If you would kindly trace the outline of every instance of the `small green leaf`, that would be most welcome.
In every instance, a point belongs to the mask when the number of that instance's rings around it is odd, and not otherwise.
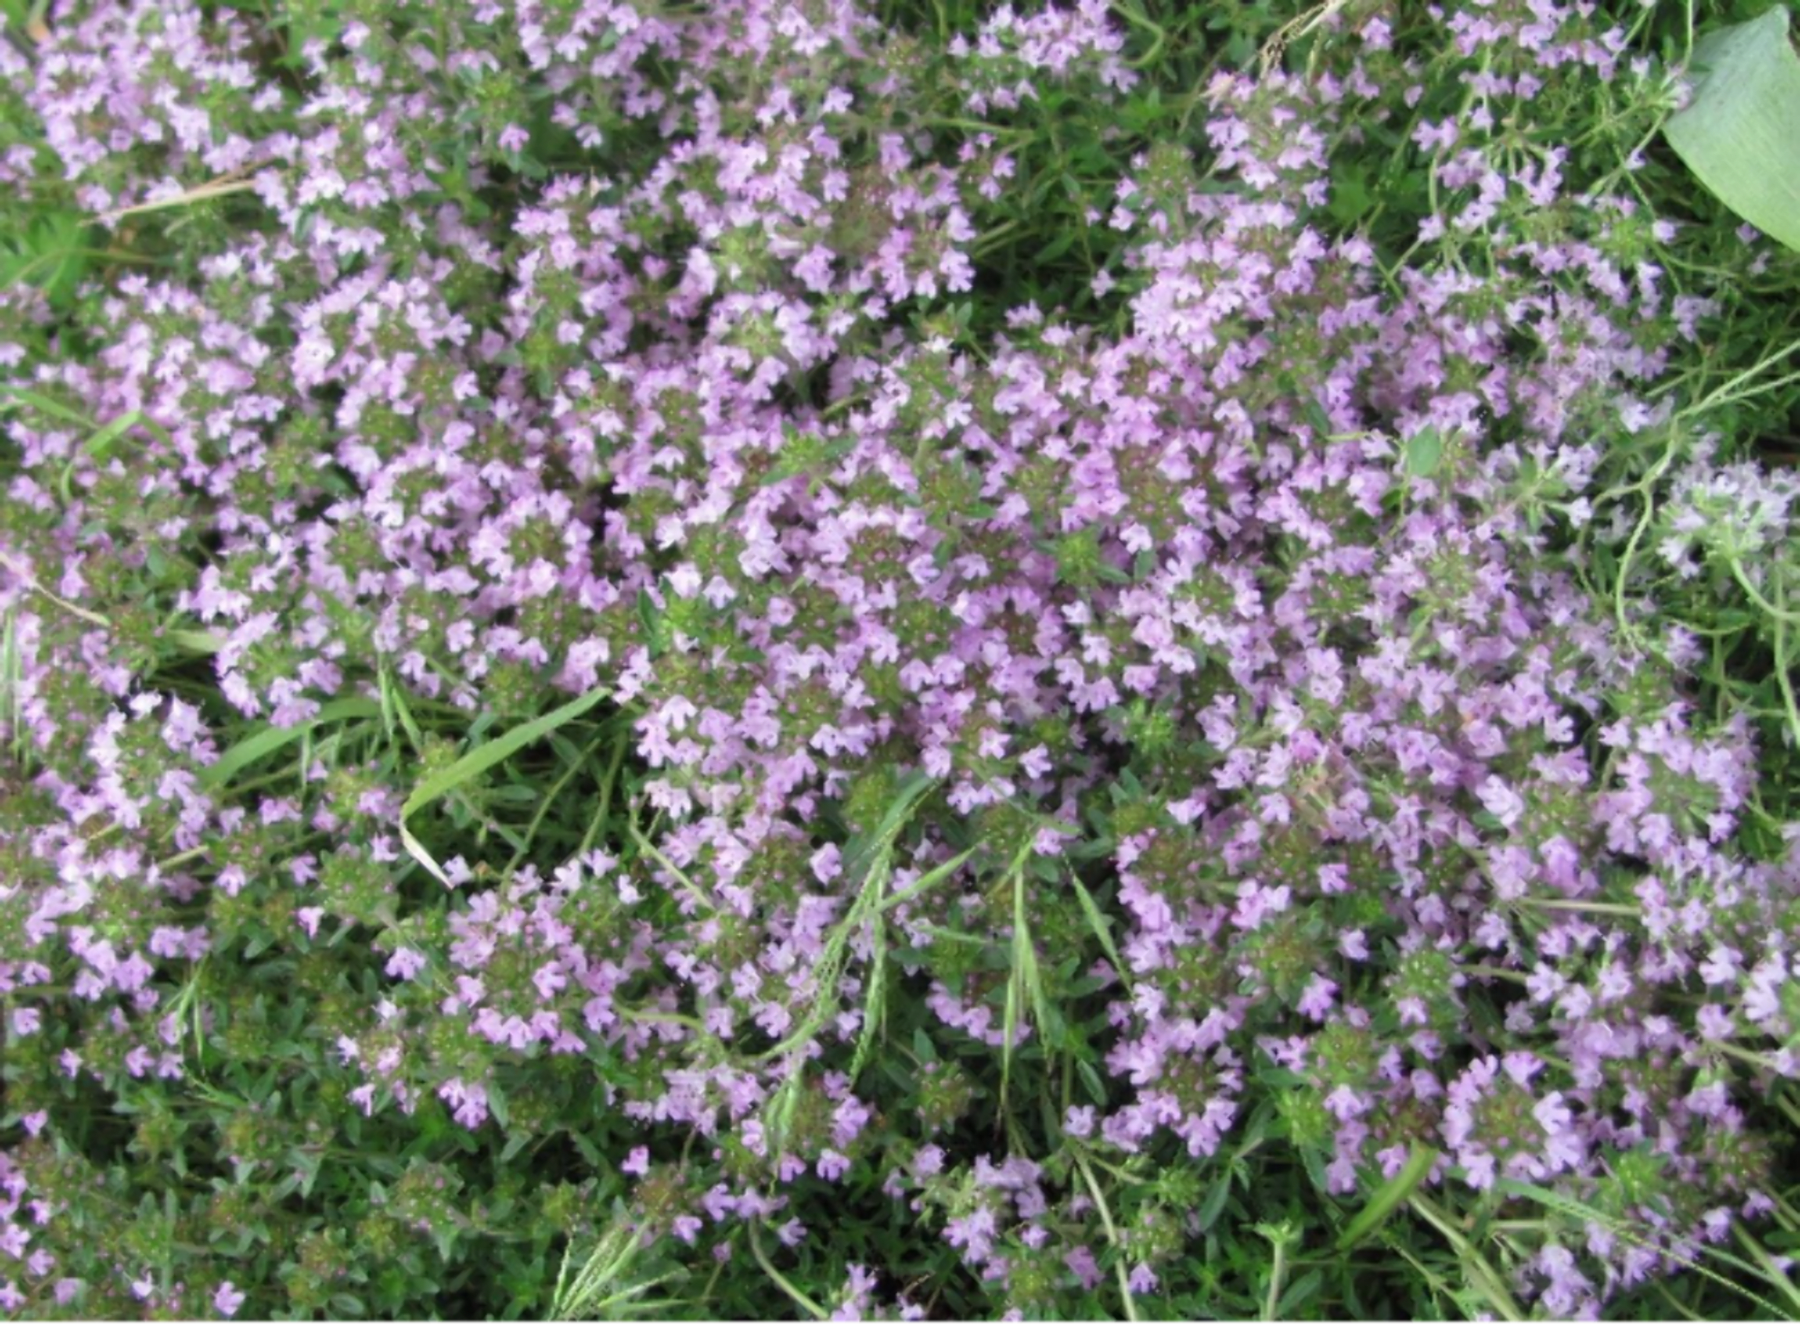
[[[322,724],[380,716],[380,707],[376,702],[364,699],[348,699],[325,704],[313,719],[286,728],[270,727],[228,749],[220,758],[201,772],[198,778],[203,786],[216,789],[227,783],[238,771],[265,758],[298,739],[313,728]]]
[[[640,588],[637,599],[637,612],[640,623],[643,627],[652,659],[658,657],[666,649],[668,641],[668,630],[664,613],[658,607],[647,589]]]
[[[1231,1184],[1228,1178],[1220,1175],[1212,1184],[1197,1213],[1198,1229],[1203,1233],[1210,1229],[1217,1221],[1224,1209],[1231,1192]]]
[[[1064,256],[1073,245],[1080,232],[1073,227],[1063,227],[1058,235],[1035,254],[1033,260],[1039,264],[1046,265]]]
[[[1323,1272],[1318,1269],[1308,1271],[1288,1286],[1281,1296],[1274,1317],[1279,1320],[1292,1320],[1300,1317],[1303,1307],[1318,1293],[1324,1282]]]
[[[1699,75],[1688,106],[1668,119],[1663,131],[1674,151],[1707,188],[1732,211],[1789,248],[1800,250],[1800,61],[1789,38],[1789,8],[1777,3],[1756,19],[1710,32],[1695,48],[1693,66]]]
[[[1088,923],[1120,979],[1129,990],[1130,981],[1127,969],[1117,949],[1111,934],[1111,924],[1099,909],[1098,905],[1078,877],[1071,875],[1071,880]]]
[[[1436,473],[1441,464],[1444,448],[1443,438],[1435,428],[1426,428],[1413,436],[1405,445],[1404,458],[1406,473],[1414,477],[1427,478]]]
[[[1327,211],[1338,223],[1346,228],[1354,227],[1373,208],[1375,200],[1369,187],[1368,170],[1366,166],[1352,164],[1343,167],[1334,173]]]

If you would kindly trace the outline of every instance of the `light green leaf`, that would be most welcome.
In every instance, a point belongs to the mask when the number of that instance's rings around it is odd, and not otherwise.
[[[84,449],[92,456],[103,457],[108,447],[128,430],[142,420],[141,411],[132,410],[115,418],[95,432],[84,444]]]
[[[1800,63],[1789,37],[1789,15],[1786,5],[1777,4],[1752,21],[1719,29],[1699,41],[1692,62],[1697,78],[1689,106],[1668,119],[1664,131],[1672,149],[1709,190],[1736,214],[1789,248],[1800,250]]]
[[[1406,473],[1414,477],[1427,478],[1435,474],[1441,464],[1444,447],[1443,438],[1435,428],[1426,428],[1415,435],[1405,443],[1404,458]]]
[[[162,635],[166,641],[191,653],[217,653],[225,647],[225,637],[208,630],[163,630]]]

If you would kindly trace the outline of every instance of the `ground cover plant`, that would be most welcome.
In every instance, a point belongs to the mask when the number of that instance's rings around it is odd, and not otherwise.
[[[13,1317],[1276,1318],[1793,1317],[1800,1010],[1795,658],[1800,655],[1800,260],[1712,199],[1664,141],[1698,39],[1769,4],[1497,0],[973,5],[963,0],[0,2],[0,1312]]]

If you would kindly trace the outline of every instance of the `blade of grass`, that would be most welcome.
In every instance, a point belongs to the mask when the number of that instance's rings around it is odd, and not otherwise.
[[[1773,1316],[1781,1316],[1780,1311],[1770,1302],[1704,1265],[1657,1246],[1645,1236],[1640,1227],[1613,1217],[1584,1203],[1543,1187],[1513,1179],[1500,1179],[1495,1189],[1509,1195],[1530,1200],[1572,1218],[1600,1224],[1625,1241],[1653,1251],[1742,1297]],[[1755,1275],[1759,1273],[1757,1268],[1730,1254],[1702,1244],[1702,1252],[1729,1266]],[[1782,1286],[1789,1292],[1794,1292],[1793,1286],[1789,1283]]]
[[[141,412],[133,410],[119,416],[94,432],[83,445],[83,450],[92,457],[99,458],[110,444],[143,419]],[[76,459],[72,456],[61,472],[58,482],[58,491],[66,507],[73,502],[72,485]]]
[[[163,639],[187,652],[203,655],[214,655],[222,651],[226,641],[214,632],[203,630],[178,629],[164,632]]]
[[[128,217],[179,208],[221,197],[254,190],[257,185],[253,179],[239,178],[251,168],[247,167],[192,187],[172,197],[132,205],[103,212],[94,217],[95,222],[102,225],[110,225]]]
[[[1496,1270],[1474,1245],[1455,1226],[1451,1217],[1424,1194],[1415,1191],[1408,1199],[1408,1204],[1449,1241],[1457,1253],[1470,1280],[1469,1287],[1477,1291],[1493,1311],[1508,1321],[1521,1322],[1525,1316]]]
[[[400,810],[400,831],[402,844],[411,856],[434,877],[448,886],[448,879],[436,861],[411,832],[406,822],[413,814],[468,783],[519,751],[595,707],[610,692],[597,688],[466,753],[416,786]]]
[[[759,1220],[753,1219],[748,1223],[748,1236],[754,1258],[765,1273],[784,1293],[813,1318],[822,1320],[827,1318],[827,1312],[774,1267],[763,1248],[759,1236]]]
[[[1789,1276],[1781,1271],[1767,1250],[1757,1243],[1741,1223],[1734,1223],[1732,1232],[1755,1264],[1742,1267],[1758,1273],[1781,1292],[1788,1302],[1790,1311],[1788,1319],[1800,1319],[1800,1291]],[[1714,1253],[1728,1263],[1737,1259]]]
[[[567,762],[566,769],[539,800],[539,804],[522,837],[520,846],[506,868],[506,873],[511,874],[522,863],[546,816],[558,797],[603,742],[606,736],[603,732]]]
[[[1115,1252],[1115,1269],[1126,1320],[1133,1322],[1140,1320],[1125,1269],[1123,1247],[1109,1207],[1082,1148],[1077,1145],[1070,1148],[1070,1152],[1075,1161],[1101,1216],[1104,1231]]]
[[[3,624],[0,628],[0,726],[4,726],[10,734],[14,764],[21,769],[25,767],[26,727],[20,720],[22,709],[20,694],[23,687],[23,662],[19,648],[14,610],[9,608],[3,615]]]
[[[1089,925],[1128,992],[1132,989],[1130,977],[1111,936],[1110,925],[1090,893],[1077,876],[1071,874],[1071,881]]]
[[[1011,963],[1003,1019],[1002,1074],[1000,1101],[1004,1109],[1009,1092],[1019,1019],[1028,998],[1040,1032],[1048,1025],[1045,998],[1036,964],[1035,953],[1025,907],[1025,865],[1032,849],[1028,840],[1016,854],[1010,869],[1013,899],[1013,931],[1011,943]]]
[[[568,1273],[575,1246],[573,1238],[565,1249],[552,1299],[550,1317],[558,1320],[591,1319],[601,1306],[633,1291],[602,1297],[629,1268],[641,1248],[641,1240],[635,1227],[620,1210],[616,1210],[614,1218],[589,1251],[571,1283]]]
[[[29,389],[12,386],[0,386],[0,391],[10,395],[14,400],[31,406],[63,422],[73,424],[91,432],[100,426],[86,415],[50,397]]]
[[[881,901],[892,867],[894,843],[920,801],[937,785],[937,780],[921,773],[907,780],[869,838],[854,840],[845,856],[851,862],[849,878],[860,879],[860,886],[844,920],[834,927],[815,964],[813,1003],[797,1027],[775,1046],[756,1056],[761,1062],[794,1055],[790,1077],[764,1113],[771,1149],[778,1149],[795,1105],[805,1046],[819,1033],[837,1005],[839,981],[849,956],[851,940],[865,924],[873,922],[872,957],[877,966],[864,1012],[865,1019],[855,1057],[858,1069],[869,1051],[872,1021],[879,1017],[881,999],[885,997],[885,972],[879,968],[886,958],[886,940]]]
[[[849,1076],[853,1082],[858,1079],[873,1049],[875,1038],[885,1024],[888,975],[886,926],[877,910],[873,920],[873,936],[870,959],[870,977],[863,1012],[863,1021]]]
[[[976,848],[969,848],[950,860],[935,867],[912,884],[898,893],[891,894],[880,902],[878,910],[884,912],[911,900],[927,891],[951,875],[974,855]]]
[[[1378,1229],[1407,1199],[1428,1174],[1439,1156],[1439,1152],[1431,1147],[1415,1146],[1402,1169],[1380,1187],[1370,1201],[1344,1229],[1337,1243],[1339,1251],[1348,1251]]]
[[[717,903],[695,882],[658,848],[649,839],[638,827],[634,819],[629,826],[629,834],[641,851],[648,855],[672,875],[693,898],[709,913],[716,913],[719,909]]]
[[[596,689],[502,735],[464,754],[451,764],[418,784],[402,806],[402,815],[407,817],[489,770],[522,749],[590,710],[608,695],[606,690]]]
[[[201,785],[215,789],[220,788],[241,770],[273,754],[297,740],[319,725],[380,717],[380,705],[374,701],[358,698],[334,701],[323,706],[311,720],[287,728],[270,727],[232,746],[198,775]]]
[[[852,843],[843,864],[850,887],[859,886],[866,878],[878,858],[886,853],[911,815],[916,804],[936,786],[937,779],[921,772],[912,775],[903,782],[898,794],[884,813],[874,832]]]

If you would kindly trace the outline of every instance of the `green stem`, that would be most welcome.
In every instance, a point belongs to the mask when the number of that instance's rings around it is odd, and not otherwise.
[[[505,873],[510,876],[523,861],[550,808],[578,771],[585,765],[588,758],[601,743],[605,736],[600,736],[590,743],[540,799],[539,804],[522,837],[519,847],[506,866]]]
[[[1796,748],[1800,750],[1800,705],[1797,701],[1790,672],[1786,613],[1777,618],[1774,630],[1775,676],[1784,701],[1791,732]],[[1785,608],[1785,588],[1777,572],[1776,587],[1778,607]]]
[[[1124,1264],[1125,1258],[1124,1249],[1108,1206],[1084,1154],[1078,1149],[1071,1149],[1072,1154],[1101,1216],[1104,1231],[1116,1254],[1115,1269],[1127,1321],[1140,1321]]]
[[[1699,401],[1694,402],[1678,411],[1674,418],[1679,419],[1693,416],[1721,404],[1756,394],[1794,379],[1790,377],[1757,388],[1751,393],[1737,393],[1736,388],[1753,379],[1761,373],[1800,349],[1800,340],[1796,340],[1731,378]]]
[[[1578,913],[1611,915],[1625,917],[1639,917],[1642,913],[1640,907],[1628,904],[1574,899],[1545,899],[1529,898],[1520,898],[1517,904],[1539,910],[1560,911]]]
[[[1284,1241],[1278,1239],[1273,1242],[1273,1258],[1271,1267],[1269,1288],[1266,1296],[1262,1319],[1269,1321],[1277,1320],[1281,1292],[1285,1275],[1286,1245]]]
[[[1523,1321],[1525,1317],[1495,1269],[1454,1225],[1451,1217],[1424,1194],[1415,1192],[1409,1199],[1409,1205],[1450,1242],[1459,1255],[1475,1284],[1498,1314],[1510,1321]]]
[[[1786,624],[1800,624],[1800,613],[1788,612],[1783,605],[1772,602],[1761,593],[1743,570],[1739,561],[1734,557],[1729,559],[1728,564],[1734,578],[1754,604],[1766,614]],[[1781,593],[1780,578],[1777,574],[1777,593]]]
[[[1127,62],[1133,69],[1141,69],[1151,62],[1161,51],[1166,41],[1167,35],[1165,29],[1126,4],[1114,4],[1113,9],[1131,25],[1149,32],[1152,37],[1152,45],[1142,56]]]
[[[762,1269],[779,1288],[814,1319],[825,1319],[828,1313],[776,1269],[764,1251],[758,1235],[759,1220],[752,1220],[748,1225],[749,1240],[754,1258]]]

